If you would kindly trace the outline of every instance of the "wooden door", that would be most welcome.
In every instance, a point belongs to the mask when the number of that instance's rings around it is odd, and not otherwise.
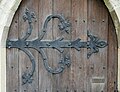
[[[114,26],[111,18],[109,13],[102,0],[23,0],[18,9],[15,15],[10,28],[8,36],[7,45],[7,92],[116,92],[117,86],[117,39]]]

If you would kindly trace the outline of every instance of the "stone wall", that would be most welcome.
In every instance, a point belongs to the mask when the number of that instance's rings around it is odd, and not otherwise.
[[[6,92],[6,50],[5,46],[7,35],[7,34],[9,30],[10,25],[16,10],[17,10],[17,9],[19,5],[22,0],[0,0],[0,92]],[[119,62],[118,67],[118,87],[120,92],[120,0],[104,0],[105,4],[109,11],[112,17],[116,30],[116,31],[118,38],[118,45],[119,43],[118,48],[119,46],[118,51],[118,64]]]

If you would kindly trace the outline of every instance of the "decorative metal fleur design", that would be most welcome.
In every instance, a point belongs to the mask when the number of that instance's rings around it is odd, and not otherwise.
[[[70,33],[71,23],[70,24],[69,20],[65,20],[63,16],[58,15],[55,17],[59,17],[60,21],[60,23],[58,25],[59,29],[63,31],[64,31],[69,34]]]
[[[22,76],[22,83],[23,85],[27,83],[32,83],[33,79],[32,78],[33,74],[32,76],[31,73],[29,73],[25,72]]]
[[[108,45],[107,42],[101,40],[97,37],[92,35],[92,33],[91,35],[89,31],[87,31],[87,34],[90,39],[90,41],[88,41],[88,43],[87,48],[91,50],[90,51],[87,55],[88,59],[93,53],[98,53],[99,52],[99,48],[103,48],[107,46]]]
[[[32,23],[32,19],[35,19],[36,22],[36,17],[34,12],[30,12],[29,9],[26,9],[26,11],[24,15],[23,14],[23,19],[24,21],[28,20],[28,23]]]
[[[107,42],[99,40],[99,38],[90,34],[88,30],[88,34],[89,40],[90,41],[82,42],[80,38],[77,39],[72,41],[73,40],[64,40],[64,38],[60,38],[55,40],[50,41],[44,40],[42,40],[47,31],[48,22],[54,18],[55,18],[59,20],[59,25],[58,23],[59,30],[63,31],[67,33],[70,33],[71,25],[71,23],[62,16],[60,15],[51,15],[47,17],[44,23],[43,28],[41,32],[41,33],[37,39],[33,40],[27,40],[29,36],[30,36],[33,29],[32,22],[34,18],[36,20],[35,14],[27,9],[23,17],[24,21],[28,21],[29,26],[27,31],[24,37],[16,41],[12,40],[7,40],[7,48],[17,48],[21,50],[27,54],[30,59],[30,60],[32,64],[32,70],[28,72],[24,72],[24,74],[22,76],[22,83],[23,85],[28,83],[32,83],[33,79],[32,78],[35,71],[36,64],[35,63],[35,59],[31,52],[26,48],[32,48],[36,50],[41,54],[43,61],[45,67],[48,72],[54,74],[58,74],[62,72],[65,68],[65,66],[70,67],[71,63],[70,58],[71,57],[67,55],[63,55],[64,51],[64,48],[73,48],[77,50],[78,51],[80,51],[81,48],[85,48],[89,49],[89,53],[87,55],[88,59],[93,53],[97,53],[99,52],[99,48],[103,48],[107,46]],[[54,69],[48,65],[48,59],[45,52],[43,48],[53,48],[57,50],[61,53],[62,56],[58,64],[58,65],[59,66]]]

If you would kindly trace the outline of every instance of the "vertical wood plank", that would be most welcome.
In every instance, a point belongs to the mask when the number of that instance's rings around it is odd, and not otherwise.
[[[77,51],[77,50],[73,48],[72,50],[71,48],[71,63],[72,61],[71,68],[70,79],[71,91],[74,92],[74,91],[77,92],[84,92],[84,91],[86,92],[86,74],[85,76],[86,72],[86,60],[87,56],[86,55],[87,51],[86,49],[82,49],[79,51]],[[72,32],[71,37],[72,35],[72,40],[75,40],[79,38],[83,41],[86,41],[87,39],[87,34],[86,36],[87,32],[87,9],[86,11],[87,7],[87,0],[72,0],[72,18],[71,16],[72,20]]]
[[[118,74],[117,70],[118,66],[118,63],[117,52],[118,54],[117,49],[118,49],[117,44],[118,44],[117,41],[117,37],[115,32],[115,28],[111,18],[109,15],[109,26],[107,27],[109,27],[108,42],[109,42],[108,49],[108,61],[107,65],[108,67],[107,72],[108,70],[107,75],[108,79],[107,84],[107,88],[108,92],[112,92],[116,90],[115,89],[117,88],[117,74]]]
[[[107,92],[107,47],[104,48],[100,49],[99,48],[99,53],[93,54],[88,61],[87,66],[87,86],[88,84],[87,89],[87,90],[91,90],[93,92],[99,92],[104,91],[102,92]],[[102,40],[106,40],[107,42],[108,32],[108,12],[106,8],[101,0],[88,0],[88,29],[92,34],[97,36],[98,37]],[[99,83],[98,82],[95,86],[93,82],[92,84],[92,78],[93,80],[95,76],[96,77],[100,79],[103,78],[105,79],[105,81],[102,85]],[[98,84],[99,86],[99,87],[97,86]]]
[[[32,77],[33,79],[32,83],[28,84],[30,83],[28,83],[24,85],[22,85],[22,75],[25,73],[29,73],[32,69],[32,65],[30,64],[32,64],[29,58],[24,52],[20,50],[19,53],[19,61],[20,69],[19,67],[20,73],[20,91],[23,92],[21,91],[26,92],[39,92],[38,87],[38,64],[39,66],[38,61],[38,52],[32,49],[28,49],[33,55],[35,60],[36,68],[35,66],[35,71],[33,77]],[[26,1],[22,1],[21,6],[19,9],[19,38],[23,38],[21,37],[25,36],[26,32],[28,29],[28,24],[27,20],[25,23],[23,19],[23,14],[25,14],[25,10],[28,8],[31,12],[34,12],[38,20],[38,1],[40,0],[24,0]],[[33,24],[32,22],[33,28],[33,30],[31,36],[26,40],[32,40],[38,37],[38,22],[34,22],[34,18],[33,20]]]
[[[52,86],[51,73],[50,73],[45,69],[42,58],[40,55],[39,60],[39,91],[44,92],[54,92],[52,91],[53,87]],[[52,7],[53,3],[53,0],[40,0],[39,3],[39,27],[40,35],[43,27],[43,25],[47,17],[52,14],[52,10],[53,6]],[[53,39],[52,34],[52,22],[51,20],[48,24],[47,31],[44,38],[41,40],[51,40]],[[52,50],[46,49],[44,49],[45,52],[47,56],[49,63],[50,67],[52,63],[51,64],[53,56],[52,55]]]
[[[53,92],[58,92],[56,91],[61,92],[65,92],[69,91],[68,92],[70,91],[69,82],[69,78],[70,68],[69,68],[66,66],[64,71],[60,74],[56,75],[53,76],[53,81],[54,79],[53,84],[53,88],[54,86]],[[71,23],[71,0],[54,0],[53,14],[55,15],[58,14],[64,17],[65,19],[70,20]],[[58,27],[59,20],[55,19],[53,21],[53,38],[56,39],[64,37],[64,40],[70,40],[71,38],[71,34],[72,33],[68,34],[64,31],[60,31]],[[54,52],[56,53],[52,55],[55,56],[54,59],[53,65],[56,66],[54,65],[57,60],[57,64],[60,60],[60,56],[62,56],[64,59],[67,55],[67,57],[70,57],[70,54],[69,49],[64,49],[64,52],[60,54],[62,55],[58,54],[61,52],[56,51],[58,52]]]
[[[18,53],[18,49],[12,48],[11,49],[7,49],[7,58],[6,56],[7,63],[6,61],[7,65],[6,67],[7,69],[7,74],[6,74],[7,76],[6,81],[7,81],[6,85],[7,83],[6,87],[7,85],[6,90],[6,92],[19,92],[19,83],[18,85],[19,81],[19,68]],[[10,25],[10,30],[8,35],[8,39],[18,39],[18,13],[17,11],[12,22],[11,27]]]

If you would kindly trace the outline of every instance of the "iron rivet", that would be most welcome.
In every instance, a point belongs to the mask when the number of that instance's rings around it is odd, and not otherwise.
[[[93,69],[93,66],[90,68]]]
[[[94,22],[95,22],[95,19],[91,20]]]
[[[8,44],[8,46],[11,46],[11,41],[9,41]]]
[[[102,21],[103,22],[105,22],[104,18]]]
[[[82,21],[85,23],[85,20]]]
[[[74,21],[77,22],[77,20]]]
[[[62,60],[60,60],[59,63],[62,63]]]
[[[37,19],[35,19],[35,22],[37,22]]]
[[[72,42],[68,43],[68,47],[69,46],[73,45],[70,43]]]
[[[10,49],[11,47],[12,46],[7,47]]]
[[[70,62],[70,60],[68,58],[67,61],[68,65]]]
[[[68,55],[67,57],[66,55],[66,59],[69,59]]]
[[[87,47],[89,47],[90,43],[91,42],[87,41]]]
[[[105,69],[105,66],[103,66],[103,69]]]
[[[17,21],[14,22],[17,23]]]
[[[62,69],[64,69],[64,66],[61,66]]]
[[[74,92],[77,92],[75,89]]]
[[[46,32],[45,28],[44,30],[43,28],[43,32]]]
[[[43,58],[43,60],[46,60],[46,58]]]
[[[48,43],[45,45],[50,46],[50,44]]]
[[[31,34],[31,32],[29,31],[26,33]]]
[[[27,40],[26,45],[27,46],[29,46],[29,42]]]
[[[65,50],[60,50],[61,53],[65,52],[63,51]]]
[[[79,69],[82,69],[82,67],[79,67]]]

